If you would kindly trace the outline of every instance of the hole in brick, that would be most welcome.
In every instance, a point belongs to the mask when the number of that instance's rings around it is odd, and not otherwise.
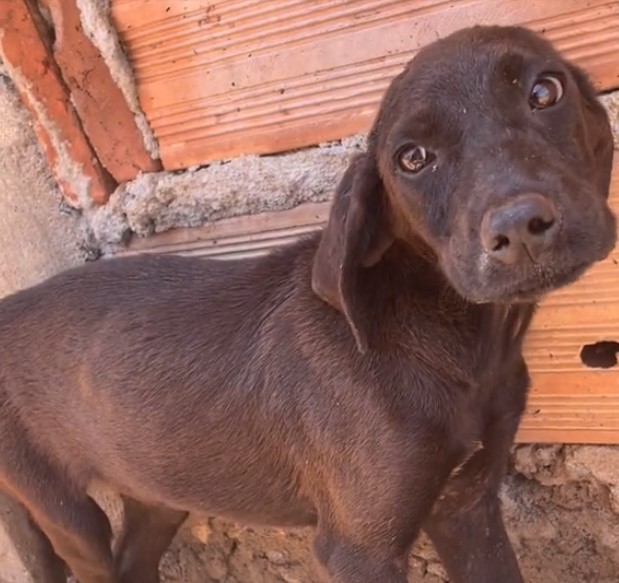
[[[588,367],[593,368],[612,368],[618,364],[617,355],[619,351],[619,342],[613,341],[600,341],[592,344],[584,345],[581,350],[580,357],[583,364]]]

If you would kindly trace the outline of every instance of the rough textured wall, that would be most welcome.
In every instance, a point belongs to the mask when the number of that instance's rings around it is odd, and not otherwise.
[[[82,260],[84,252],[80,249],[79,234],[76,230],[76,221],[57,190],[30,125],[30,119],[22,107],[9,79],[0,70],[0,295],[16,290],[48,276],[69,265]]]

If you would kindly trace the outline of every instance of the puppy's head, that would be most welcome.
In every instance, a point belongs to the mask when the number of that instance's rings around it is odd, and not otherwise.
[[[561,57],[547,41],[528,30],[515,27],[478,27],[462,30],[421,50],[389,87],[369,137],[367,153],[352,162],[338,188],[329,221],[316,256],[313,281],[315,292],[345,313],[362,350],[365,346],[355,290],[356,271],[377,262],[395,239],[421,240],[433,251],[448,280],[461,295],[472,302],[507,302],[535,301],[546,292],[575,280],[593,263],[606,257],[615,245],[617,224],[607,204],[613,152],[612,136],[607,116],[584,73]]]

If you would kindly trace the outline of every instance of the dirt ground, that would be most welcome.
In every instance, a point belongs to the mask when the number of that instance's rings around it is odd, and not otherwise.
[[[512,460],[512,467],[502,497],[509,530],[519,558],[525,579],[529,583],[616,583],[619,579],[619,483],[612,481],[610,468],[614,466],[616,475],[619,468],[619,450],[610,447],[586,448],[555,446],[525,446],[517,449]],[[190,523],[183,529],[162,563],[161,572],[166,583],[321,583],[313,564],[310,552],[311,531],[286,532],[269,529],[246,528],[216,520],[204,523]],[[447,579],[430,545],[422,538],[412,552],[410,583],[445,583]]]

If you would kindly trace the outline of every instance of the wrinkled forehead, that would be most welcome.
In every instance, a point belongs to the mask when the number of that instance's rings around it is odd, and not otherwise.
[[[439,95],[472,97],[475,102],[486,94],[499,81],[518,82],[529,72],[539,73],[541,69],[560,73],[564,66],[559,55],[546,40],[525,29],[492,27],[478,27],[458,32],[421,50],[408,65],[403,75],[402,84],[403,94],[422,96],[429,100]]]

